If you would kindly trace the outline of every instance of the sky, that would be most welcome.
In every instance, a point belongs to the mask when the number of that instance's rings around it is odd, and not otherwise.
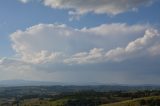
[[[71,83],[89,83],[118,84],[160,84],[160,12],[159,14],[160,6],[160,0],[0,0],[0,80],[6,80],[21,79],[26,80],[47,81]]]

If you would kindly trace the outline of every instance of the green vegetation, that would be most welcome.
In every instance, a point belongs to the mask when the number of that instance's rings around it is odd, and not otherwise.
[[[137,90],[109,90],[105,90],[105,87],[100,86],[100,88],[98,87],[93,86],[93,90],[92,88],[91,90],[92,86],[87,86],[90,88],[79,86],[81,87],[75,86],[51,86],[44,86],[46,87],[43,86],[39,87],[14,87],[0,88],[0,106],[160,106],[160,90],[156,89],[157,90],[152,89],[148,89],[142,90],[143,89]]]
[[[90,98],[91,99],[87,98],[89,99],[83,98],[80,99],[76,98],[69,98],[69,97],[65,99],[63,99],[65,98],[56,100],[46,99],[31,99],[22,101],[18,104],[21,106],[100,106],[98,105],[105,106],[160,106],[160,96],[150,96],[152,97],[147,97],[139,98],[131,100],[127,100],[119,102],[114,103],[104,104],[99,101],[96,101],[96,99]],[[17,104],[12,105],[15,106],[17,106]],[[102,104],[104,105],[101,105]]]
[[[104,104],[100,106],[160,106],[160,96],[152,96],[150,97],[146,97],[130,100],[128,100],[120,102],[108,104]]]

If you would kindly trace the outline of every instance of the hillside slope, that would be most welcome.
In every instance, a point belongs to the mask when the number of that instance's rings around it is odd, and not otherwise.
[[[115,103],[107,104],[100,105],[103,106],[160,106],[160,96],[152,96],[150,97],[146,97],[130,100],[124,101]]]

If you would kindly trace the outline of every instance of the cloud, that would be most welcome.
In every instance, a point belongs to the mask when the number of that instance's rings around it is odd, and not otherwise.
[[[133,11],[137,10],[138,7],[143,6],[149,5],[152,4],[153,0],[136,0],[132,1],[128,0],[96,0],[64,0],[40,0],[45,4],[43,5],[49,6],[53,8],[60,9],[66,9],[70,10],[69,13],[69,14],[78,18],[79,15],[81,15],[85,14],[89,12],[92,12],[96,14],[104,14],[115,15],[126,12],[127,11]],[[32,0],[20,0],[21,2],[26,3]]]
[[[70,58],[65,60],[66,63],[71,63],[69,64],[76,63],[80,64],[91,63],[97,63],[107,61],[118,61],[116,62],[122,61],[128,59],[130,59],[141,56],[151,56],[156,54],[160,54],[159,49],[158,50],[159,46],[160,45],[156,46],[158,45],[155,46],[155,44],[160,44],[160,35],[156,29],[147,29],[145,32],[144,36],[128,43],[126,47],[118,47],[114,49],[112,49],[108,51],[104,51],[103,49],[99,48],[95,48],[87,52],[78,53],[74,55]],[[149,50],[151,51],[148,51]]]
[[[28,28],[24,31],[19,30],[11,34],[11,39],[13,43],[12,46],[15,51],[20,58],[24,61],[29,63],[40,64],[47,63],[78,64],[96,63],[108,61],[120,61],[124,60],[145,54],[154,54],[155,49],[159,43],[159,32],[151,26],[147,25],[139,25],[141,24],[133,25],[128,25],[124,23],[115,23],[111,24],[104,24],[93,28],[89,28],[75,29],[71,27],[67,26],[63,24],[62,25],[56,24],[41,24],[33,26]],[[114,32],[113,30],[114,27]]]
[[[52,8],[56,8],[65,9],[65,8],[69,9],[73,9],[75,11],[71,13],[74,14],[82,14],[90,12],[93,12],[97,14],[101,14],[103,13],[115,15],[121,13],[122,13],[126,11],[133,10],[139,6],[142,5],[146,5],[150,4],[152,0],[133,0],[135,1],[121,0],[116,1],[110,0],[98,0],[100,1],[94,0],[81,0],[77,1],[73,0],[43,0],[45,5],[47,6],[51,6]]]
[[[1,72],[0,77],[1,77],[0,79],[10,79],[14,78],[12,79],[22,78],[26,78],[28,72],[29,72],[33,71],[33,67],[32,69],[31,65],[27,64],[24,62],[15,58],[3,58],[1,59],[0,60],[0,71],[1,69],[0,74]]]
[[[18,0],[21,2],[25,4],[26,3],[30,2],[32,0]]]
[[[149,48],[149,52],[150,51],[152,55],[160,55],[160,44],[155,44],[153,47]]]
[[[89,81],[109,83],[128,83],[137,84],[137,81],[141,81],[138,83],[153,83],[157,84],[160,79],[159,78],[159,69],[160,52],[159,51],[160,39],[159,30],[150,25],[138,24],[133,25],[129,25],[125,23],[114,23],[110,24],[104,24],[96,27],[88,28],[76,29],[63,24],[39,24],[28,28],[24,30],[18,30],[10,35],[12,43],[12,46],[16,53],[15,58],[0,58],[0,79],[15,79],[46,80],[50,80],[60,82],[71,82],[75,79],[75,82],[85,82],[88,78],[88,76],[91,76]],[[151,80],[147,79],[151,77]]]
[[[117,61],[121,61],[128,58],[132,58],[136,56],[143,56],[145,55],[150,56],[156,53],[154,52],[148,52],[148,49],[153,48],[155,48],[155,45],[153,44],[159,43],[160,33],[159,35],[158,30],[154,29],[148,29],[147,31],[146,29],[144,36],[140,38],[137,38],[136,40],[129,42],[129,43],[125,48],[121,48],[119,47],[115,49],[113,49],[107,52],[106,55],[107,59]]]
[[[92,63],[99,62],[103,61],[104,51],[102,48],[95,48],[91,50],[87,53],[88,52],[81,52],[74,55],[70,58],[64,60],[65,63],[73,64],[74,63],[83,64],[88,63]]]
[[[0,80],[10,80],[15,79],[34,80],[45,81],[64,82],[69,82],[69,84],[80,84],[88,82],[97,82],[109,84],[115,83],[118,84],[159,84],[160,79],[159,76],[159,68],[160,58],[153,59],[139,58],[135,58],[131,61],[125,61],[113,63],[109,63],[97,64],[99,63],[94,64],[90,64],[84,65],[86,64],[80,65],[68,65],[64,66],[63,64],[58,65],[56,64],[51,64],[50,66],[46,64],[40,64],[40,65],[25,63],[22,61],[16,59],[4,58],[3,59],[3,65],[1,62],[0,67]]]
[[[12,34],[11,36],[11,40],[14,42],[12,46],[13,48],[17,53],[24,61],[34,63],[44,63],[56,60],[60,56],[62,56],[61,51],[58,52],[58,50],[61,44],[59,41],[62,37],[62,39],[65,43],[65,39],[63,39],[63,33],[67,35],[64,36],[67,36],[68,30],[64,28],[66,27],[62,25],[53,26],[55,25],[44,25],[40,24],[35,26],[34,26],[27,29],[23,32],[24,31],[18,31]],[[58,28],[62,29],[63,30],[58,30]],[[61,50],[64,48],[60,48]]]
[[[46,81],[50,80],[49,81],[53,80],[56,81],[58,79],[59,75],[55,74],[53,70],[52,73],[49,73],[47,68],[44,70],[44,68],[40,68],[41,65],[37,66],[38,65],[28,63],[23,61],[16,58],[3,58],[1,59],[0,60],[0,80],[11,80],[16,79],[33,80]],[[44,67],[43,65],[42,67]]]

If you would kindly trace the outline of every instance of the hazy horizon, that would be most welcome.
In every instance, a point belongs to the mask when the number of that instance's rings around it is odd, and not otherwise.
[[[158,12],[160,9],[160,1],[156,0],[119,0],[115,1],[111,0],[80,0],[76,1],[72,0],[1,0],[0,3],[0,75],[0,81],[9,80],[43,81],[74,83],[86,83],[119,84],[131,84],[129,85],[151,84],[160,85],[160,15]]]

